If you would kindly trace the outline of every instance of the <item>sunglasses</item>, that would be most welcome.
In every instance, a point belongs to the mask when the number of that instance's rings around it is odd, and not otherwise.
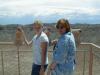
[[[57,27],[57,29],[61,29],[66,28],[64,26],[61,26]]]

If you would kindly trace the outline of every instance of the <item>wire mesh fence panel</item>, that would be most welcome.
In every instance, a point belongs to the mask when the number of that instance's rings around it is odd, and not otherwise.
[[[2,73],[2,62],[1,51],[0,52],[0,75],[4,75]],[[1,49],[0,48],[0,50],[1,50]]]
[[[20,62],[20,71],[21,73],[19,74],[24,75],[31,75],[32,65],[33,62],[32,57],[33,56],[32,53],[33,55],[32,51],[32,47],[30,46],[24,45],[26,46],[21,46],[20,51],[19,49],[20,53],[19,56],[20,54],[20,60],[19,58]]]
[[[17,64],[18,66],[17,61],[17,51],[15,46],[13,45],[0,45],[2,48],[2,59],[3,57],[2,63],[3,61],[2,67],[2,71],[4,71],[4,75],[18,75],[18,69]]]
[[[93,67],[93,75],[100,75],[100,51],[96,52],[94,54]]]
[[[30,45],[29,47],[25,46],[21,46],[19,50],[19,62],[18,59],[18,51],[16,47],[17,46],[11,45],[0,45],[1,48],[2,46],[2,50],[0,49],[1,50],[0,53],[1,58],[0,59],[0,75],[2,75],[3,71],[3,70],[4,67],[4,75],[19,75],[19,69],[20,71],[20,75],[31,75],[32,61],[32,51]],[[2,63],[2,56],[3,58],[3,64]],[[3,66],[3,67],[2,69],[2,64]],[[20,67],[21,68],[18,67],[19,65]]]
[[[18,64],[17,56],[17,52],[11,51],[7,52],[9,51],[5,52],[3,52],[4,60],[4,75],[18,75],[18,65],[17,62]]]
[[[1,44],[0,47],[0,75],[4,75],[4,68],[3,55],[3,49],[1,48],[3,48]]]
[[[97,58],[97,56],[94,56],[94,60],[93,67],[93,75],[100,75],[100,59]]]
[[[77,51],[76,54],[76,62],[75,71],[75,75],[88,75],[87,71],[88,73],[88,51]]]
[[[21,75],[31,75],[32,65],[32,52],[20,52],[20,67]]]

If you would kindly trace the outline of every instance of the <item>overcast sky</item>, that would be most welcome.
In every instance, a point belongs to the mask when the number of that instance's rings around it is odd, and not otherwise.
[[[36,18],[38,18],[40,16],[45,17],[47,16],[56,14],[63,15],[62,17],[68,15],[66,16],[70,19],[75,16],[76,13],[76,15],[80,14],[84,14],[92,16],[99,15],[100,17],[100,0],[0,0],[0,20],[2,20],[2,18],[3,18],[3,22],[5,22],[3,17],[23,17],[23,16],[30,15]],[[2,23],[1,21],[0,22]]]

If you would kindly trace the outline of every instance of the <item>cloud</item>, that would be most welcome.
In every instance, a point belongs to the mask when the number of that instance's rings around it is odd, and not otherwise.
[[[51,21],[55,21],[54,18],[55,19],[59,18],[57,19],[64,17],[62,18],[66,18],[66,17],[71,20],[72,18],[73,20],[78,17],[79,18],[84,19],[84,18],[89,17],[87,18],[92,19],[92,17],[97,16],[94,18],[98,17],[98,14],[100,17],[100,0],[0,0],[0,14],[1,22],[3,17],[3,22],[5,22],[5,19],[6,18],[8,17],[8,19],[6,19],[6,20],[7,22],[9,18],[11,19],[11,22],[13,18],[12,17],[20,19],[19,18],[23,19],[22,18],[22,17],[26,18],[28,18],[24,16],[29,16],[28,19],[30,18],[32,19],[35,18],[33,19],[38,19],[38,18],[46,20],[48,22],[50,19],[49,18],[53,19]],[[26,22],[27,20],[27,19],[25,20]],[[30,22],[29,20],[28,24]],[[81,17],[85,17],[83,18]]]
[[[61,14],[66,14],[64,13],[68,14],[71,13],[69,14],[74,13],[84,13],[94,15],[94,14],[98,14],[100,11],[98,8],[93,8],[93,4],[94,0],[73,0],[75,1],[71,0],[40,0],[42,1],[38,0],[1,0],[0,3],[1,3],[0,8],[0,16],[14,16],[18,17],[31,14],[32,15],[36,17],[42,15],[44,16],[54,14],[56,13]]]

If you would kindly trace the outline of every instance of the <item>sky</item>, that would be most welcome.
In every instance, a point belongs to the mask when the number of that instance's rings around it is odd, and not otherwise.
[[[67,19],[72,23],[92,23],[96,24],[95,23],[99,24],[100,22],[100,0],[0,0],[0,24],[28,24],[32,23],[36,20],[40,20],[46,23],[58,22],[56,21],[60,19],[63,18]]]

